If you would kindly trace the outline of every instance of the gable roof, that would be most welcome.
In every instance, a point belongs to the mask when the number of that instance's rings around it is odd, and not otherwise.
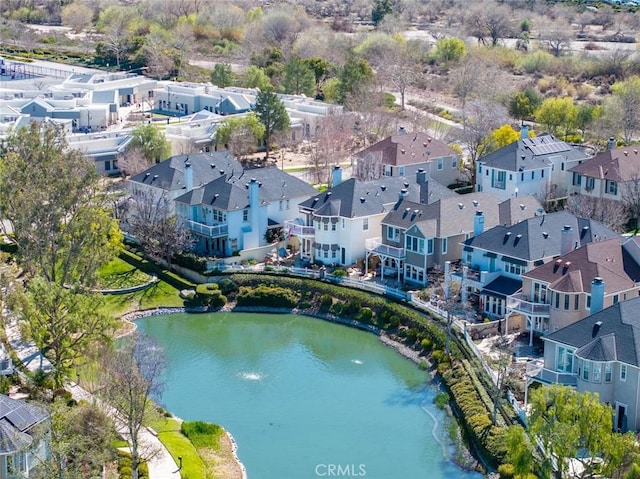
[[[402,177],[385,177],[377,180],[363,181],[351,178],[322,193],[317,193],[299,205],[301,209],[312,211],[318,216],[339,216],[347,218],[362,217],[380,214],[389,211],[394,204],[398,202],[401,190],[405,189],[407,193],[406,199],[416,202],[419,200],[420,186],[414,181],[413,183]],[[461,196],[431,179],[428,183],[429,193],[428,200],[430,204],[443,198],[456,198]]]
[[[620,148],[604,151],[578,165],[577,165],[568,170],[589,177],[620,182],[632,180],[635,178],[640,178],[640,153],[637,148],[629,147],[627,148]]]
[[[549,134],[544,134],[534,138],[520,139],[479,159],[478,162],[490,167],[507,171],[518,172],[543,168],[551,166],[550,157],[560,155],[569,161],[577,161],[587,156],[581,151],[560,140]]]
[[[423,132],[394,135],[386,138],[371,146],[355,154],[354,157],[363,159],[370,155],[374,155],[381,158],[383,164],[398,166],[425,163],[430,160],[440,158],[457,156],[458,154],[445,143]]]
[[[617,303],[584,319],[543,337],[544,341],[552,341],[568,345],[576,348],[588,358],[602,358],[601,361],[610,360],[605,358],[614,358],[618,361],[638,367],[640,355],[640,317],[637,313],[640,307],[640,297]],[[593,342],[600,339],[600,345]]]
[[[618,291],[623,291],[633,288],[640,279],[640,265],[625,248],[620,238],[615,238],[607,240],[589,243],[560,257],[556,260],[545,264],[523,274],[524,277],[546,282],[556,291],[569,292],[591,292],[591,281],[596,277],[600,277],[604,280],[606,289],[608,294]]]
[[[153,166],[138,174],[131,177],[129,181],[154,186],[169,191],[179,190],[185,188],[184,165],[189,162],[193,170],[193,186],[202,186],[224,175],[232,177],[241,175],[243,171],[242,166],[231,155],[228,151],[202,153],[174,156]]]
[[[578,247],[594,241],[620,237],[618,233],[593,220],[585,218],[578,218],[566,210],[529,218],[519,223],[510,226],[498,225],[481,234],[466,240],[464,244],[471,247],[528,261],[540,260],[559,255],[561,250],[561,231],[565,225],[571,226],[575,243]]]

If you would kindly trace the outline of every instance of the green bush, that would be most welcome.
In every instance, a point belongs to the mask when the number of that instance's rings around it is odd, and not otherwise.
[[[373,317],[373,311],[368,307],[362,307],[358,315],[357,319],[362,322],[369,324],[370,324]]]
[[[261,285],[254,288],[253,287],[241,286],[237,296],[237,302],[238,306],[256,306],[282,308],[295,308],[299,299],[299,294],[291,289],[275,286]]]
[[[320,298],[320,303],[319,307],[320,311],[324,313],[329,312],[330,309],[333,304],[333,298],[331,295],[327,294],[323,294]]]
[[[498,471],[499,477],[501,479],[513,479],[515,474],[513,465],[506,463],[508,464],[503,464],[498,467]]]
[[[219,289],[218,283],[205,283],[196,286],[196,293],[195,298],[186,302],[190,305],[197,306],[202,306],[210,308],[219,308],[225,305],[227,299]]]
[[[337,277],[346,277],[347,275],[347,274],[346,270],[339,268],[337,269],[335,269],[332,274]]]
[[[130,453],[123,451],[118,450],[118,472],[120,479],[132,479],[132,462]],[[147,462],[141,461],[138,467],[138,475],[139,479],[148,479],[149,477],[148,467]]]
[[[223,278],[217,283],[222,294],[226,296],[235,295],[238,291],[238,286],[235,282],[228,278]]]
[[[184,421],[181,425],[181,431],[193,444],[197,448],[203,447],[218,448],[219,440],[223,433],[223,429],[219,425],[200,421]]]
[[[434,399],[434,403],[439,409],[443,409],[449,404],[450,400],[450,396],[446,392],[442,392],[438,394],[437,394],[435,398]]]

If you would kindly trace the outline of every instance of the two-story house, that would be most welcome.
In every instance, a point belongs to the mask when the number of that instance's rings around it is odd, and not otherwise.
[[[338,166],[333,169],[332,188],[322,193],[317,193],[299,205],[300,217],[286,224],[285,229],[290,236],[296,236],[300,242],[300,255],[303,260],[328,264],[350,265],[365,257],[366,252],[379,246],[390,252],[389,266],[399,278],[401,270],[395,262],[402,260],[397,255],[402,248],[393,249],[395,246],[383,246],[380,237],[383,219],[396,203],[404,198],[418,202],[421,196],[425,201],[432,202],[445,197],[459,197],[456,193],[434,181],[428,181],[428,177],[423,173],[421,184],[402,177],[386,177],[371,181],[360,181],[354,177],[342,182],[342,171]]]
[[[446,186],[454,183],[460,179],[460,155],[445,143],[423,132],[410,133],[402,128],[399,134],[388,137],[369,147],[355,154],[354,177],[364,181],[378,179],[387,176],[413,177],[419,169],[425,170],[432,179]]]
[[[490,193],[501,199],[526,195],[534,195],[540,197],[551,195],[555,197],[566,195],[569,175],[567,171],[587,158],[586,153],[547,133],[535,138],[528,138],[527,128],[523,127],[522,138],[477,160],[476,165],[476,190]]]
[[[528,373],[530,380],[545,384],[559,383],[576,388],[580,392],[586,391],[598,393],[600,401],[612,405],[614,417],[614,427],[619,431],[640,430],[640,317],[637,313],[640,309],[640,296],[625,301],[621,301],[601,310],[596,310],[587,317],[544,337],[544,364]],[[591,304],[598,303],[601,308],[603,288],[592,290]]]
[[[640,155],[637,147],[615,148],[615,142],[612,138],[608,144],[608,149],[573,167],[569,171],[571,175],[569,193],[616,201],[624,201],[625,187],[638,188],[640,184]]]
[[[189,188],[192,184],[189,176],[191,167],[186,166],[186,193],[175,199],[177,217],[182,220],[191,232],[195,242],[194,248],[196,252],[223,257],[227,257],[244,250],[252,250],[270,244],[266,234],[269,228],[282,228],[286,221],[293,220],[297,215],[297,204],[316,193],[315,189],[303,181],[286,173],[275,167],[250,169],[235,177],[224,173],[218,178],[202,186]]]
[[[525,318],[527,327],[531,333],[547,334],[567,326],[586,317],[591,312],[592,280],[597,277],[601,279],[597,285],[606,285],[603,295],[604,307],[638,296],[640,289],[640,246],[636,238],[623,239],[618,237],[604,240],[597,240],[562,255],[557,258],[522,275],[522,291],[508,297],[506,319],[510,321],[519,316]]]
[[[392,269],[399,268],[402,272],[401,280],[425,286],[427,279],[427,270],[437,265],[444,268],[446,261],[460,261],[462,254],[462,242],[472,235],[480,234],[486,227],[490,228],[498,224],[518,222],[534,214],[540,206],[539,202],[533,197],[518,198],[520,206],[514,209],[510,206],[511,200],[500,203],[498,199],[488,193],[473,193],[454,197],[442,198],[428,204],[411,201],[406,198],[399,199],[393,206],[382,221],[382,237],[376,240],[371,240],[367,246],[367,259],[371,256],[378,256],[384,266]],[[418,173],[418,184],[420,184],[420,173]]]
[[[544,214],[541,209],[539,215],[511,225],[499,225],[464,241],[461,271],[454,273],[452,279],[462,285],[463,302],[471,294],[478,295],[479,303],[484,315],[491,317],[503,317],[507,312],[507,296],[516,299],[513,295],[522,289],[522,275],[552,260],[590,242],[620,237],[617,233],[594,220],[577,217],[567,211]]]

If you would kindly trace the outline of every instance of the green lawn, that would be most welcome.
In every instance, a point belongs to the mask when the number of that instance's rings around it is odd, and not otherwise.
[[[98,280],[101,288],[124,288],[137,286],[145,283],[151,280],[151,275],[143,272],[118,257],[103,265],[98,272]]]
[[[178,465],[179,463],[178,457],[182,457],[182,464],[181,477],[184,479],[202,479],[207,477],[206,468],[195,447],[188,438],[183,435],[180,431],[180,422],[172,418],[164,418],[152,424],[153,429],[158,433],[158,437],[168,450]]]
[[[137,310],[151,309],[159,307],[183,307],[183,301],[179,294],[179,290],[162,281],[160,281],[139,292],[116,295],[105,295],[105,310],[115,317],[121,316],[127,312]]]

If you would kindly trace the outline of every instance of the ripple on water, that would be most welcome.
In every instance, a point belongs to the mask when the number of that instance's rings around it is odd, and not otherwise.
[[[242,372],[238,374],[241,379],[248,381],[260,381],[263,379],[263,375],[259,373],[255,372]]]
[[[352,359],[351,362],[358,365],[362,365],[363,363],[363,361],[358,359]]]

